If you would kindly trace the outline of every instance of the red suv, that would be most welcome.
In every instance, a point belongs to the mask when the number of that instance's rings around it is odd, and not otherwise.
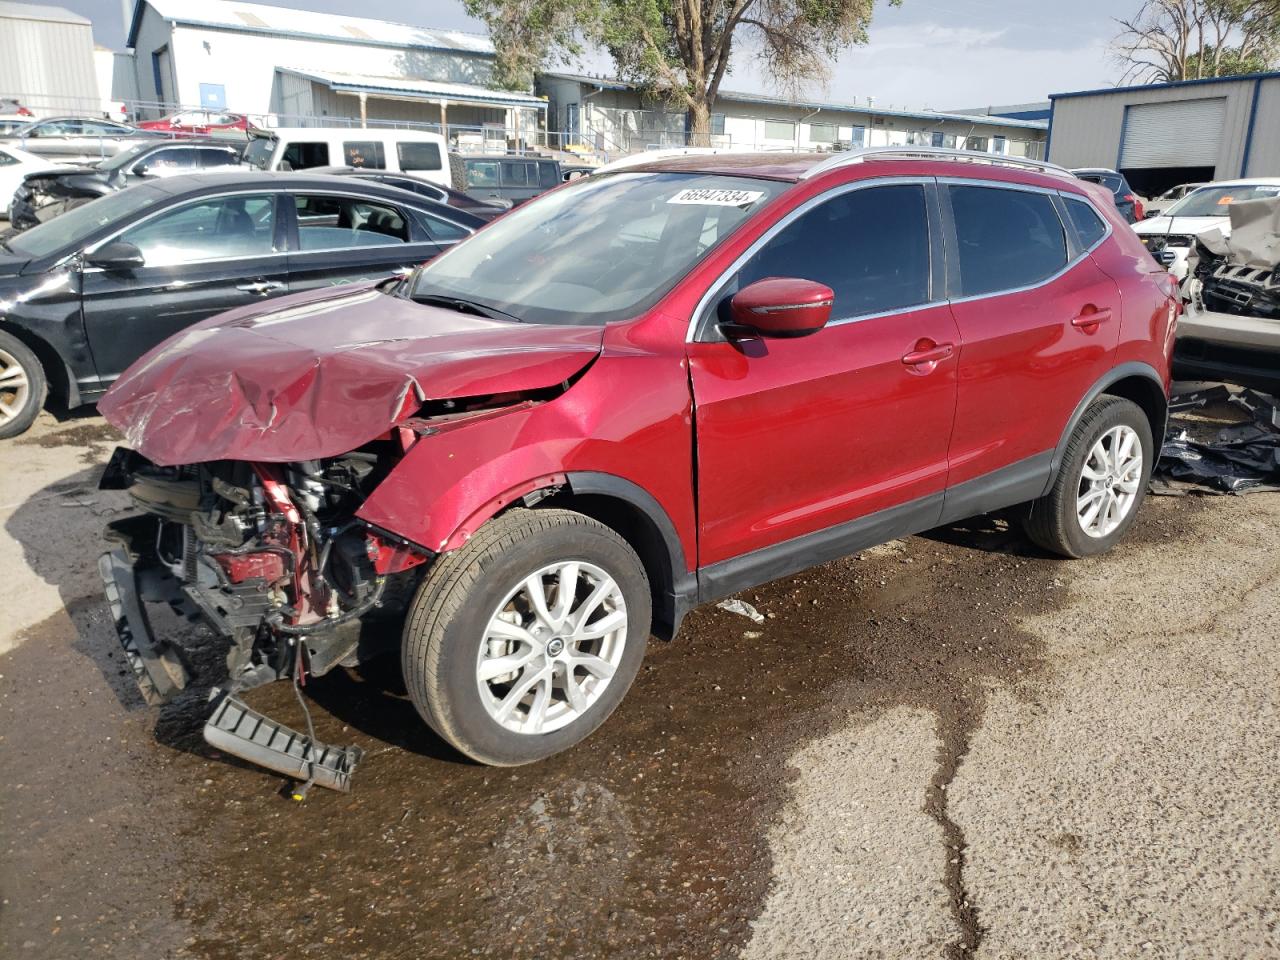
[[[1036,544],[1070,558],[1105,552],[1127,531],[1141,503],[1165,424],[1177,289],[1118,213],[1108,192],[1045,164],[926,151],[687,156],[580,179],[515,210],[404,279],[315,291],[225,313],[177,335],[136,362],[99,404],[132,448],[117,451],[103,485],[130,490],[142,514],[112,526],[120,547],[102,558],[102,570],[131,663],[153,701],[172,695],[187,681],[179,650],[148,631],[145,602],[199,611],[230,641],[230,677],[205,731],[211,743],[283,770],[342,787],[359,753],[315,745],[255,714],[235,694],[268,679],[305,680],[365,654],[371,637],[399,647],[407,689],[426,723],[466,755],[487,764],[514,765],[546,757],[583,739],[616,708],[637,673],[649,635],[672,638],[688,609],[892,538],[1013,506]]]

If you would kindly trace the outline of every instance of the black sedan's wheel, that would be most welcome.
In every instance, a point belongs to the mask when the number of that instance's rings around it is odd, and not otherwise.
[[[420,714],[435,731],[468,757],[491,765],[516,765],[540,759],[575,745],[600,726],[621,700],[641,665],[650,626],[650,591],[644,568],[634,550],[615,532],[592,519],[570,511],[516,509],[486,524],[466,545],[442,557],[421,585],[405,625],[402,662],[408,691]]]
[[[47,392],[47,382],[43,368],[35,355],[22,341],[8,333],[0,330],[0,439],[17,436],[28,429],[42,408]]]

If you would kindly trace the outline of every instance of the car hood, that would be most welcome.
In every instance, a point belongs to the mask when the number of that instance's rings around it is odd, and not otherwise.
[[[1140,221],[1133,226],[1138,235],[1165,234],[1197,235],[1214,228],[1223,229],[1225,233],[1230,231],[1230,217],[1174,217],[1160,216]]]
[[[11,253],[0,247],[0,278],[10,278],[19,276],[24,268],[29,262],[29,258],[23,255]],[[0,288],[0,313],[4,308],[5,294]]]
[[[423,401],[534,390],[559,385],[587,366],[602,348],[603,328],[528,324],[487,319],[390,296],[367,283],[295,295],[225,313],[184,330],[148,353],[123,374],[99,402],[99,411],[123,433],[128,444],[158,465],[176,465],[227,459],[287,463],[340,455],[371,441],[416,411]]]

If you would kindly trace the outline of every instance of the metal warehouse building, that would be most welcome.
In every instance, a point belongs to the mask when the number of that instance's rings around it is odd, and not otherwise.
[[[81,113],[96,115],[101,111],[94,61],[94,46],[90,21],[63,8],[12,2],[0,0],[0,94],[20,96],[25,105],[43,115],[59,113]]]
[[[1111,167],[1124,172],[1136,191],[1151,196],[1180,183],[1253,176],[1280,176],[1280,73],[1263,73],[1233,77],[1057,94],[1053,94],[1047,158],[1068,167]]]

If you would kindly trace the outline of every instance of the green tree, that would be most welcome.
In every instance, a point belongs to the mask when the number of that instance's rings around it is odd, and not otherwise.
[[[598,45],[609,52],[620,78],[633,82],[648,95],[685,109],[693,143],[709,143],[711,113],[736,46],[747,45],[755,51],[767,77],[790,93],[807,83],[827,79],[830,63],[842,49],[865,43],[876,0],[465,0],[468,12],[488,24],[497,52],[496,83],[512,87],[527,87],[539,65],[576,56],[587,45]]]

